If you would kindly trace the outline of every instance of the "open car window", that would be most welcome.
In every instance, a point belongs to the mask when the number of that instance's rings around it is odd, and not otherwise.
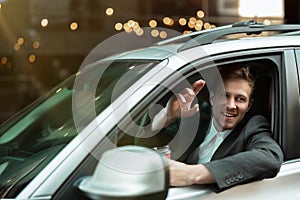
[[[211,74],[216,70],[212,70],[209,68],[196,70],[187,72],[184,78],[178,78],[181,76],[170,78],[173,85],[168,88],[159,86],[149,99],[153,100],[152,102],[148,102],[146,107],[141,112],[135,113],[131,113],[130,118],[137,126],[131,129],[129,124],[127,129],[121,128],[117,131],[119,134],[114,135],[113,139],[117,146],[129,145],[129,144],[145,146],[152,148],[159,147],[166,145],[171,145],[171,147],[176,148],[181,145],[193,145],[193,141],[197,139],[196,133],[198,129],[207,129],[207,123],[211,118],[211,107],[209,99],[210,93],[210,88],[212,84],[212,80],[207,80],[208,76],[211,79],[215,76]],[[161,109],[165,107],[172,95],[180,92],[186,87],[190,87],[192,83],[199,79],[203,79],[206,81],[206,85],[200,92],[194,102],[199,104],[200,111],[200,115],[190,119],[181,120],[181,126],[176,128],[182,129],[181,132],[185,132],[185,135],[180,133],[177,129],[163,129],[152,134],[150,130],[153,118]],[[256,81],[256,85],[253,96],[253,104],[247,115],[262,115],[267,118],[270,123],[273,130],[274,130],[274,105],[276,102],[275,84],[277,84],[276,79],[278,73],[276,64],[270,60],[266,59],[260,59],[262,60],[244,61],[244,62],[249,64],[255,76]],[[178,159],[183,152],[182,148],[180,153],[176,153],[174,158]],[[277,133],[273,136],[277,139]],[[224,65],[222,62],[218,66]],[[226,66],[230,63],[226,62]],[[206,123],[206,127],[202,125]],[[194,125],[194,129],[190,127]],[[135,128],[139,126],[139,130]]]

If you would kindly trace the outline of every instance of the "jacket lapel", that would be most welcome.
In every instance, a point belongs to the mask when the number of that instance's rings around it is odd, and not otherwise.
[[[215,152],[211,160],[216,160],[225,157],[228,153],[228,152],[231,148],[234,142],[241,133],[242,129],[243,128],[245,124],[245,120],[242,120],[235,129],[233,129],[231,133],[228,135]]]

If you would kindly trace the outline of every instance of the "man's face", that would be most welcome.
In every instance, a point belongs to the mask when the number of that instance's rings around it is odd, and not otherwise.
[[[233,129],[243,118],[246,113],[251,107],[251,95],[252,89],[247,81],[243,79],[229,79],[224,82],[224,89],[222,85],[219,89],[217,89],[215,95],[214,93],[211,97],[212,108],[215,121],[214,123],[218,131],[224,131],[229,129]]]

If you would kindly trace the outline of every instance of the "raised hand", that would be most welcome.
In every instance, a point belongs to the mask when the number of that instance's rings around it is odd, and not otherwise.
[[[172,121],[176,118],[181,118],[190,117],[194,115],[195,113],[199,111],[199,104],[196,104],[192,106],[192,103],[197,94],[199,93],[204,86],[206,82],[202,80],[198,80],[192,84],[191,88],[186,88],[180,93],[173,95],[169,101],[166,108],[167,116],[168,121]]]

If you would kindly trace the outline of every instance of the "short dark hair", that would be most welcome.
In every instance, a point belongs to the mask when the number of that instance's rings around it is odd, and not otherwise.
[[[219,68],[220,73],[223,80],[234,79],[242,79],[246,80],[249,84],[250,87],[253,88],[255,84],[255,80],[254,76],[251,71],[250,66],[246,65],[238,64],[234,64],[236,65],[224,66]]]
[[[255,78],[252,72],[251,73],[251,68],[249,65],[245,64],[232,64],[228,65],[222,66],[218,68],[223,81],[225,81],[229,79],[241,79],[246,80],[251,88],[252,93],[251,94],[253,93],[255,85]]]

